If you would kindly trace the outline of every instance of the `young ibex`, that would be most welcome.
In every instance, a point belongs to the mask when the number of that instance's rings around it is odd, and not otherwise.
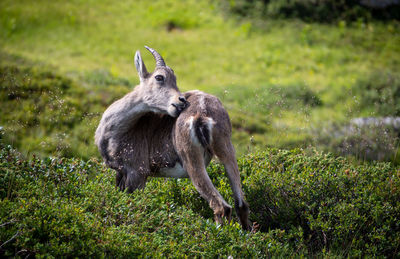
[[[189,177],[202,197],[207,200],[214,213],[216,222],[222,223],[222,216],[230,220],[232,208],[223,198],[213,185],[205,169],[215,154],[224,165],[233,191],[236,211],[243,229],[250,230],[248,218],[249,210],[242,191],[240,177],[235,155],[235,150],[231,142],[231,126],[229,116],[218,99],[211,95],[198,91],[191,91],[183,94],[178,90],[174,71],[166,65],[161,55],[151,48],[146,47],[156,59],[156,67],[153,73],[148,72],[138,50],[135,55],[135,63],[140,79],[140,84],[134,90],[112,104],[104,113],[95,134],[95,142],[107,165],[116,170],[116,185],[122,190],[132,191],[138,188],[144,188],[147,177],[171,177],[178,178]]]

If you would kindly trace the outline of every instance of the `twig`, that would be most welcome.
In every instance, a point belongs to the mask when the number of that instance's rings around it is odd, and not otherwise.
[[[21,250],[16,253],[16,255],[20,255],[18,254],[29,252],[28,250],[24,249]]]
[[[16,221],[12,220],[11,221],[0,224],[0,227],[7,226],[5,225],[11,224],[15,222]]]
[[[15,239],[19,234],[19,231],[18,231],[13,235],[15,236],[12,236],[9,240],[5,241],[1,246],[0,244],[0,248],[1,248],[7,244],[8,243]]]

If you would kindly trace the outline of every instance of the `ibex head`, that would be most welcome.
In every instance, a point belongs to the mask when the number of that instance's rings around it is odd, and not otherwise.
[[[185,97],[180,92],[176,83],[176,78],[172,69],[166,65],[160,54],[153,49],[146,46],[144,47],[151,52],[155,59],[156,63],[155,69],[153,73],[148,72],[139,52],[138,50],[135,55],[135,65],[140,78],[140,84],[137,90],[140,91],[140,95],[142,98],[142,102],[148,106],[153,111],[157,113],[166,113],[173,117],[177,117],[187,104]]]

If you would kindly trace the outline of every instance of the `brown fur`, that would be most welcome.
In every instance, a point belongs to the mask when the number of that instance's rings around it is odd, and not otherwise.
[[[236,211],[242,226],[246,231],[250,229],[248,218],[249,209],[241,189],[240,177],[235,155],[235,151],[231,141],[231,126],[229,117],[218,98],[199,91],[189,91],[182,96],[177,87],[175,75],[169,67],[157,67],[153,74],[148,73],[138,51],[135,57],[135,63],[141,78],[141,84],[130,93],[110,106],[105,112],[96,131],[95,141],[107,165],[116,170],[116,184],[122,190],[132,191],[139,188],[144,188],[147,177],[151,176],[176,177],[189,177],[201,196],[208,201],[218,223],[222,223],[222,218],[231,219],[232,207],[226,202],[212,183],[205,169],[215,154],[224,165],[234,194]],[[165,77],[165,81],[161,84],[152,77],[161,74]]]

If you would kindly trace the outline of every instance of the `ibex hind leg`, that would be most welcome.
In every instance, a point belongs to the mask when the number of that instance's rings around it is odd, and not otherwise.
[[[215,219],[217,223],[222,224],[224,216],[229,222],[231,220],[232,208],[223,198],[213,184],[207,173],[205,166],[204,159],[204,150],[202,147],[194,146],[189,147],[190,151],[188,153],[186,147],[184,152],[179,152],[183,163],[184,168],[187,172],[192,182],[196,189],[199,193],[209,204],[209,205],[213,210]]]
[[[249,216],[249,207],[247,202],[245,201],[243,192],[242,192],[240,175],[235,154],[235,150],[229,138],[220,138],[215,141],[221,143],[214,143],[213,148],[215,154],[224,165],[226,172],[230,182],[231,188],[232,189],[235,201],[235,209],[240,222],[244,230],[251,230],[251,223],[248,218]]]

